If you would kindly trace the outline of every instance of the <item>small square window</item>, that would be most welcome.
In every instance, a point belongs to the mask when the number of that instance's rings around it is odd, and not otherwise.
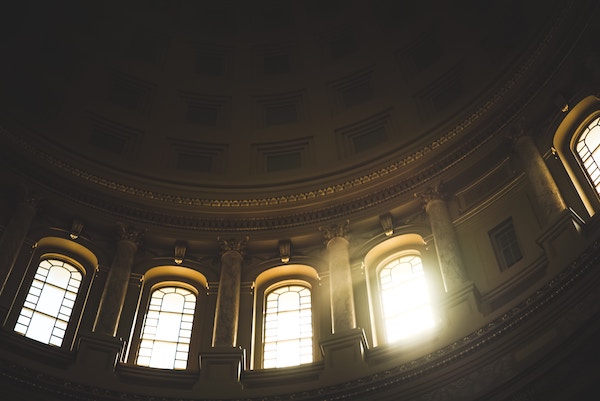
[[[512,218],[509,218],[488,232],[492,243],[501,272],[507,269],[523,258],[522,252],[513,225]]]

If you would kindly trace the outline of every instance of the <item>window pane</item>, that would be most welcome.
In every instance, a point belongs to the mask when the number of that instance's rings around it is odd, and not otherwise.
[[[575,147],[579,158],[584,170],[593,186],[597,188],[600,183],[600,117],[598,117],[589,124],[579,137]]]
[[[190,291],[181,287],[164,287],[156,290],[152,293],[142,330],[140,346],[136,362],[138,365],[166,369],[186,369],[187,361],[193,318],[196,302],[196,296]]]
[[[82,275],[80,271],[69,263],[55,259],[47,259],[40,262],[14,330],[30,338],[50,345],[61,346],[74,304],[82,279]]]
[[[301,285],[289,285],[276,288],[266,295],[266,309],[264,317],[263,350],[263,368],[272,368],[298,365],[302,363],[309,363],[313,361],[312,334],[312,316],[311,293],[309,288]]]
[[[513,226],[512,219],[509,218],[491,230],[490,230],[489,234],[498,262],[501,271],[503,271],[517,263],[523,257],[519,243]]]
[[[388,342],[393,342],[419,333],[434,326],[434,318],[430,302],[425,275],[420,257],[413,255],[407,255],[394,260],[385,265],[379,272],[380,292],[386,336]]]

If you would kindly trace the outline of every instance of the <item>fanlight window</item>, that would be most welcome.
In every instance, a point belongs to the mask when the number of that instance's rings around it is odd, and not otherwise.
[[[162,287],[152,293],[150,301],[143,325],[139,350],[136,361],[138,365],[156,368],[173,369],[185,369],[187,364],[196,300],[196,295],[187,289],[179,287]]]
[[[392,342],[415,335],[434,326],[434,319],[421,258],[416,255],[406,255],[395,259],[384,265],[379,272],[380,293],[382,304],[385,329],[387,341]]]
[[[600,194],[600,121],[600,117],[598,117],[589,124],[578,138],[575,148],[583,167],[596,191]]]
[[[69,321],[82,280],[82,273],[74,266],[64,261],[56,259],[45,259],[40,262],[14,329],[18,333],[22,334],[27,337],[51,345],[61,347]]]
[[[286,285],[270,291],[266,296],[266,305],[264,318],[263,368],[273,368],[291,366],[313,362],[313,335],[312,320],[311,291],[308,287],[300,285]]]

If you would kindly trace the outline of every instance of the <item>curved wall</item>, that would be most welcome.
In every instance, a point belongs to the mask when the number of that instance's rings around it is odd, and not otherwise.
[[[63,16],[64,32],[31,11],[37,2],[29,2],[2,45],[15,57],[27,52],[26,62],[3,66],[0,167],[0,251],[1,383],[21,400],[217,400],[439,399],[443,400],[574,399],[593,386],[599,365],[592,358],[598,326],[598,195],[592,190],[567,143],[597,111],[600,73],[594,16],[598,14],[597,2],[572,2],[543,10],[526,1],[519,10],[459,8],[457,14],[429,13],[420,7],[400,13],[414,16],[398,28],[390,14],[394,2],[345,3],[329,9],[311,2],[293,3],[286,26],[258,23],[265,8],[257,7],[247,17],[237,3],[213,3],[210,13],[191,13],[194,5],[129,5],[112,14],[112,5],[91,7],[102,15],[93,22],[119,21],[111,38],[99,24],[82,27],[75,8]],[[183,284],[198,297],[187,369],[175,371],[138,366],[134,363],[148,292],[160,281]],[[86,273],[62,347],[52,347],[15,333],[14,328],[38,262],[46,254],[79,262]],[[261,369],[263,295],[278,282],[307,285],[312,293],[313,362],[293,367]],[[385,260],[407,254],[420,256],[436,318],[433,329],[416,337],[387,344],[376,274]],[[94,61],[80,74],[58,76],[56,71],[31,62],[47,53],[26,51],[32,43],[66,56],[55,61],[69,65],[64,46],[81,50]],[[507,20],[521,18],[523,41],[502,42],[502,24],[490,25],[496,11]],[[288,115],[292,103],[302,118],[279,133],[256,122],[256,114],[275,122]],[[186,109],[199,122],[215,117],[215,126],[192,133],[186,123],[173,120]],[[362,95],[372,81],[372,97],[350,108],[335,109],[343,95]],[[107,153],[111,139],[138,138],[137,145],[120,155]],[[184,46],[194,46],[204,69],[180,73],[176,68],[192,68]],[[181,171],[191,159],[168,159],[174,148],[210,171]],[[317,16],[330,16],[300,37],[297,25]],[[229,65],[227,86],[203,76]],[[44,96],[53,87],[65,95],[55,110]],[[140,110],[122,110],[128,98],[141,91]],[[415,49],[438,49],[445,57],[431,61]],[[264,76],[286,66],[284,54],[291,56],[290,72]],[[227,123],[208,109],[225,110],[232,105]],[[275,47],[266,30],[280,30],[281,39]],[[351,50],[342,62],[328,59],[337,51]],[[140,124],[135,130],[113,124],[112,119]],[[317,57],[323,36],[328,38],[327,56]],[[399,74],[390,67],[391,53],[404,69]],[[276,172],[268,168],[286,168],[300,159],[301,168]],[[370,148],[361,156],[350,148],[362,145]],[[432,62],[416,73],[416,60]],[[196,26],[194,16],[204,15],[204,26]],[[93,111],[96,126],[84,129]],[[444,99],[446,111],[430,109]],[[36,43],[42,32],[50,32],[46,42]],[[217,163],[225,148],[230,154],[222,164]],[[367,47],[373,37],[386,45]],[[200,98],[193,85],[212,95]],[[451,52],[463,39],[471,45]],[[78,37],[70,35],[75,28],[87,33]],[[105,142],[94,136],[102,128]],[[458,27],[447,37],[444,28]],[[374,129],[386,120],[385,131]]]

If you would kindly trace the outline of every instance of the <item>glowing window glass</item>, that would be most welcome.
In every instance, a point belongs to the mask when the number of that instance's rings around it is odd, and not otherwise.
[[[385,329],[387,342],[391,342],[412,336],[432,327],[435,324],[421,259],[415,255],[407,255],[395,259],[383,266],[379,273],[380,294],[382,303]]]
[[[596,190],[600,195],[600,170],[599,166],[600,162],[600,117],[598,117],[589,124],[579,137],[575,147],[581,163],[590,180]]]
[[[78,269],[65,261],[54,259],[45,259],[40,262],[14,329],[18,333],[43,343],[59,347],[62,345],[68,323],[71,316],[75,301],[82,279],[82,274]]]
[[[264,318],[264,329],[263,368],[273,368],[298,365],[313,362],[313,334],[312,323],[311,292],[308,287],[297,285],[288,285],[274,289],[267,294]]]
[[[144,318],[139,350],[136,361],[138,365],[156,368],[173,369],[185,369],[187,365],[196,300],[195,294],[185,288],[177,287],[164,287],[156,290],[152,293],[147,312]]]

